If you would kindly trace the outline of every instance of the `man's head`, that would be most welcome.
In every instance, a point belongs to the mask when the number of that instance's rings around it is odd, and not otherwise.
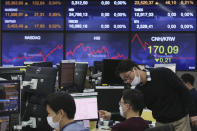
[[[182,75],[181,78],[185,84],[188,89],[192,89],[194,84],[195,79],[194,76],[190,75],[192,74],[186,73]]]
[[[47,111],[48,113],[48,118],[46,119],[50,118],[50,120],[48,120],[49,125],[50,125],[50,123],[54,123],[52,124],[53,126],[55,122],[56,123],[61,123],[59,122],[63,119],[61,118],[65,118],[66,120],[70,120],[74,119],[74,117],[76,110],[76,106],[74,100],[72,96],[66,93],[58,92],[60,93],[54,93],[48,96],[45,101],[44,103]],[[51,121],[52,119],[52,122]]]
[[[134,89],[136,90],[126,89],[128,90],[124,90],[123,93],[122,97],[119,104],[120,104],[120,112],[123,116],[127,118],[133,116],[137,114],[138,116],[140,112],[145,106],[144,101],[144,97],[142,93],[138,90]]]
[[[117,66],[116,70],[116,74],[120,76],[122,80],[126,83],[131,83],[131,85],[135,86],[141,82],[140,73],[139,74],[140,69],[137,65],[136,63],[129,59],[125,60],[122,60],[118,66]]]

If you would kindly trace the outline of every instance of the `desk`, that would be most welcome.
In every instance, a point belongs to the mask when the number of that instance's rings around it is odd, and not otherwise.
[[[148,109],[144,109],[141,116],[144,120],[150,120],[148,121],[156,122],[156,120],[154,119],[152,115],[152,111]],[[91,131],[110,131],[110,130],[96,129],[91,129]],[[94,127],[96,126],[96,122],[94,122],[94,124],[91,122],[89,123],[95,126],[91,126]]]
[[[104,129],[101,129],[97,129],[96,127],[97,121],[90,121],[90,131],[110,131],[109,127],[107,126],[102,126],[100,127]],[[107,128],[105,129],[103,128]]]

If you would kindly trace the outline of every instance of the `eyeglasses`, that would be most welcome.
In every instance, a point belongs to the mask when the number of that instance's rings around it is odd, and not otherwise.
[[[125,73],[125,77],[123,79],[124,83],[128,83],[126,82],[131,79],[130,77],[131,71],[129,71],[126,75]]]
[[[120,106],[124,105],[129,104],[126,100],[125,102],[119,101],[119,106]]]

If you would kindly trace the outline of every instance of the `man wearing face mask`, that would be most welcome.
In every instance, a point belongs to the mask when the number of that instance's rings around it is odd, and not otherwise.
[[[113,126],[111,131],[143,131],[148,128],[148,124],[140,117],[139,113],[144,107],[144,99],[143,95],[140,91],[136,90],[128,90],[130,89],[123,91],[123,94],[119,104],[120,105],[119,110],[120,108],[120,115],[126,119],[126,120]]]
[[[76,113],[76,108],[74,100],[72,96],[66,93],[59,92],[61,93],[54,93],[48,96],[44,102],[46,109],[48,113],[48,115],[47,120],[49,125],[54,129],[60,129],[60,131],[89,131],[89,129],[85,128],[85,127],[72,119],[74,119],[75,111]]]
[[[165,68],[152,68],[144,70],[140,70],[136,64],[136,63],[131,60],[127,59],[122,61],[117,68],[117,73],[125,83],[130,83],[132,87],[133,86],[136,86],[136,89],[139,89],[144,95],[145,101],[145,105],[146,105],[148,109],[152,110],[153,117],[156,119],[156,126],[159,126],[167,124],[171,124],[175,127],[175,131],[191,131],[190,125],[189,122],[189,112],[194,109],[192,105],[192,100],[190,95],[188,91],[183,83],[177,75],[169,69]],[[108,119],[114,116],[110,113],[106,111],[102,114],[104,116],[103,117]]]

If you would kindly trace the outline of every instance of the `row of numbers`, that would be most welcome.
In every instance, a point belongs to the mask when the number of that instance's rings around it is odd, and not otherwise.
[[[62,5],[62,1],[61,0],[59,1],[47,1],[49,2],[43,1],[33,1],[30,3],[31,2],[17,1],[5,1],[5,5],[8,6],[27,6],[31,4],[31,5],[38,6],[42,6],[47,5],[54,6],[58,5],[56,6],[61,5]]]

